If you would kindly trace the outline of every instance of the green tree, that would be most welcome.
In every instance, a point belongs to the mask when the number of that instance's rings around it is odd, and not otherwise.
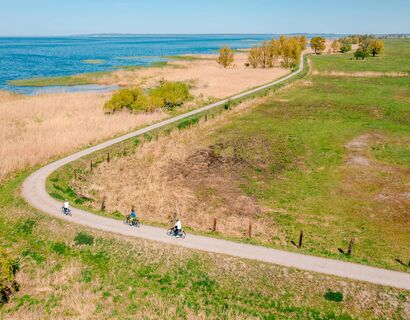
[[[234,61],[234,53],[233,51],[230,47],[226,46],[225,46],[220,49],[220,55],[218,59],[218,63],[224,67],[225,68],[226,68],[231,65]]]
[[[369,52],[364,49],[360,47],[355,51],[354,56],[356,59],[357,60],[362,59],[360,60],[364,60],[367,57],[369,56]]]
[[[331,50],[332,48],[333,53],[335,53],[339,51],[341,46],[339,41],[338,40],[334,40],[331,45]]]
[[[368,48],[369,52],[373,57],[379,54],[384,51],[384,42],[380,40],[376,39],[375,40],[371,40]]]
[[[319,36],[311,39],[310,44],[312,48],[316,54],[321,54],[326,48],[325,43],[325,39]]]

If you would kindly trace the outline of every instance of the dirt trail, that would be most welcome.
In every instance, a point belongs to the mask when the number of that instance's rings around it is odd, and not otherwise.
[[[60,212],[61,204],[50,196],[46,190],[46,180],[48,176],[59,168],[82,157],[120,142],[140,135],[198,113],[223,105],[229,100],[223,100],[218,102],[161,122],[81,151],[65,158],[49,164],[30,175],[23,183],[22,194],[29,204],[41,211],[70,222],[105,231],[177,245],[193,249],[229,255],[281,265],[331,275],[409,290],[410,290],[410,274],[329,259],[284,251],[207,237],[188,234],[187,239],[175,239],[166,235],[166,230],[157,227],[143,226],[139,229],[132,228],[119,221],[95,215],[85,211],[73,208],[73,217],[62,216]],[[299,70],[286,77],[266,85],[232,97],[234,99],[259,91],[284,81],[303,71],[303,57]]]

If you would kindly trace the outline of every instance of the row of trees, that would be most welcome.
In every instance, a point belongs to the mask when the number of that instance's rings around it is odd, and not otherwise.
[[[305,36],[295,37],[289,37],[281,36],[278,40],[272,39],[269,41],[265,41],[259,46],[251,47],[248,58],[248,65],[254,68],[260,67],[263,68],[272,68],[280,58],[282,67],[289,68],[294,68],[298,66],[302,51],[306,48],[307,40]]]

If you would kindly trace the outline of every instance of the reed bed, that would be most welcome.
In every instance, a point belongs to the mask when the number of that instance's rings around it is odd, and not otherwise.
[[[114,115],[105,115],[102,107],[111,94],[84,93],[74,94],[54,94],[29,97],[17,96],[4,93],[0,97],[0,181],[4,180],[11,173],[31,167],[51,159],[71,152],[82,147],[131,130],[142,125],[151,123],[166,117],[166,113],[160,112],[149,114],[142,114],[118,113]]]

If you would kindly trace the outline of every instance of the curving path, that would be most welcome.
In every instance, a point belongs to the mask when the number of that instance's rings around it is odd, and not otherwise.
[[[165,229],[148,226],[142,226],[138,229],[127,226],[123,222],[95,215],[83,210],[73,208],[71,218],[60,214],[60,209],[62,204],[51,197],[46,190],[46,179],[53,172],[63,166],[82,157],[120,142],[143,134],[155,129],[224,104],[230,100],[226,99],[221,101],[169,119],[81,151],[65,158],[49,164],[30,175],[23,183],[22,194],[29,204],[41,211],[64,220],[104,231],[177,245],[193,249],[229,255],[266,262],[299,269],[358,280],[404,289],[410,290],[410,274],[382,269],[330,259],[294,253],[265,247],[238,243],[230,241],[195,235],[188,235],[186,239],[177,239],[167,236]],[[268,84],[231,97],[232,100],[254,93],[285,81],[293,77],[302,71],[304,62],[302,57],[299,70],[283,78]]]

